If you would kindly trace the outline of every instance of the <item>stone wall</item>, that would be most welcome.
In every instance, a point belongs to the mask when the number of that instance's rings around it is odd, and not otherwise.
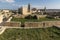
[[[44,27],[48,27],[57,26],[59,27],[60,25],[60,21],[43,21],[41,22],[25,22],[25,27],[42,27],[40,28]]]
[[[48,15],[36,15],[38,19],[43,18],[44,18]]]
[[[2,25],[5,26],[16,27],[21,27],[21,23],[17,22],[6,22]]]
[[[40,22],[26,22],[24,23],[24,27],[32,27],[39,28],[43,28],[55,26],[60,27],[60,21],[44,21]],[[3,26],[7,26],[10,27],[8,26],[13,27],[21,27],[21,22],[7,22],[3,24]]]
[[[25,27],[39,27],[43,26],[42,23],[43,22],[25,22]]]

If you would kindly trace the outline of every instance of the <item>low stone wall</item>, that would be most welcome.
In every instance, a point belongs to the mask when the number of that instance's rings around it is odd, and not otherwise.
[[[5,26],[17,27],[21,27],[21,23],[17,22],[6,22],[2,25]]]
[[[45,27],[49,27],[56,26],[60,26],[60,21],[44,21],[40,22],[25,22],[25,27],[42,27],[40,28]]]
[[[42,27],[42,25],[43,27],[42,22],[25,22],[25,27]]]
[[[29,27],[42,28],[55,26],[60,27],[60,21],[44,21],[40,22],[26,22],[24,23],[24,27]],[[2,26],[15,27],[21,27],[21,22],[5,22],[5,24],[4,22]]]

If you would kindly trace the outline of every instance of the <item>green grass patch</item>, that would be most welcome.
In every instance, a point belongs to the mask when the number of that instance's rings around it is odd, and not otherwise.
[[[16,18],[12,18],[11,22],[12,21],[24,23],[25,22],[36,22],[47,21],[60,21],[60,19],[55,19],[43,18],[38,19],[40,20],[36,19],[24,19]]]
[[[0,40],[60,40],[60,28],[54,27],[50,27],[52,28],[41,28],[29,29],[6,29],[6,31],[1,35],[0,36]]]

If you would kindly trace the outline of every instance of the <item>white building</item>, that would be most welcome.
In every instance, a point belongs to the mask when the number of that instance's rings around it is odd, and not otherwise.
[[[24,15],[28,15],[32,13],[30,12],[28,12],[28,7],[24,6],[23,8],[22,6],[22,14]]]
[[[22,11],[20,11],[22,15],[30,15],[31,13],[30,4],[27,5],[29,6],[24,6],[19,9]]]
[[[13,13],[9,11],[11,10],[1,10],[0,13],[0,23],[3,22],[4,17],[5,18],[9,18]]]
[[[7,10],[1,10],[5,13],[9,13],[9,10],[5,9]]]
[[[4,19],[3,15],[0,15],[0,23],[3,22],[3,17]]]
[[[3,10],[2,10],[1,14],[5,16],[7,18],[13,14],[12,12],[9,11],[11,10],[5,9]]]

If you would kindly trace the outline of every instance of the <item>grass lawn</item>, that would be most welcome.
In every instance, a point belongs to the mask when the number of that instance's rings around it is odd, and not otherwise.
[[[43,18],[38,19],[40,20],[34,19],[22,19],[16,18],[12,18],[11,22],[12,21],[19,22],[25,23],[23,22],[36,22],[47,21],[59,21],[60,19],[55,19]]]
[[[43,28],[31,29],[6,29],[6,31],[1,35],[0,36],[0,40],[60,40],[60,28],[54,27],[50,27],[52,28]]]

